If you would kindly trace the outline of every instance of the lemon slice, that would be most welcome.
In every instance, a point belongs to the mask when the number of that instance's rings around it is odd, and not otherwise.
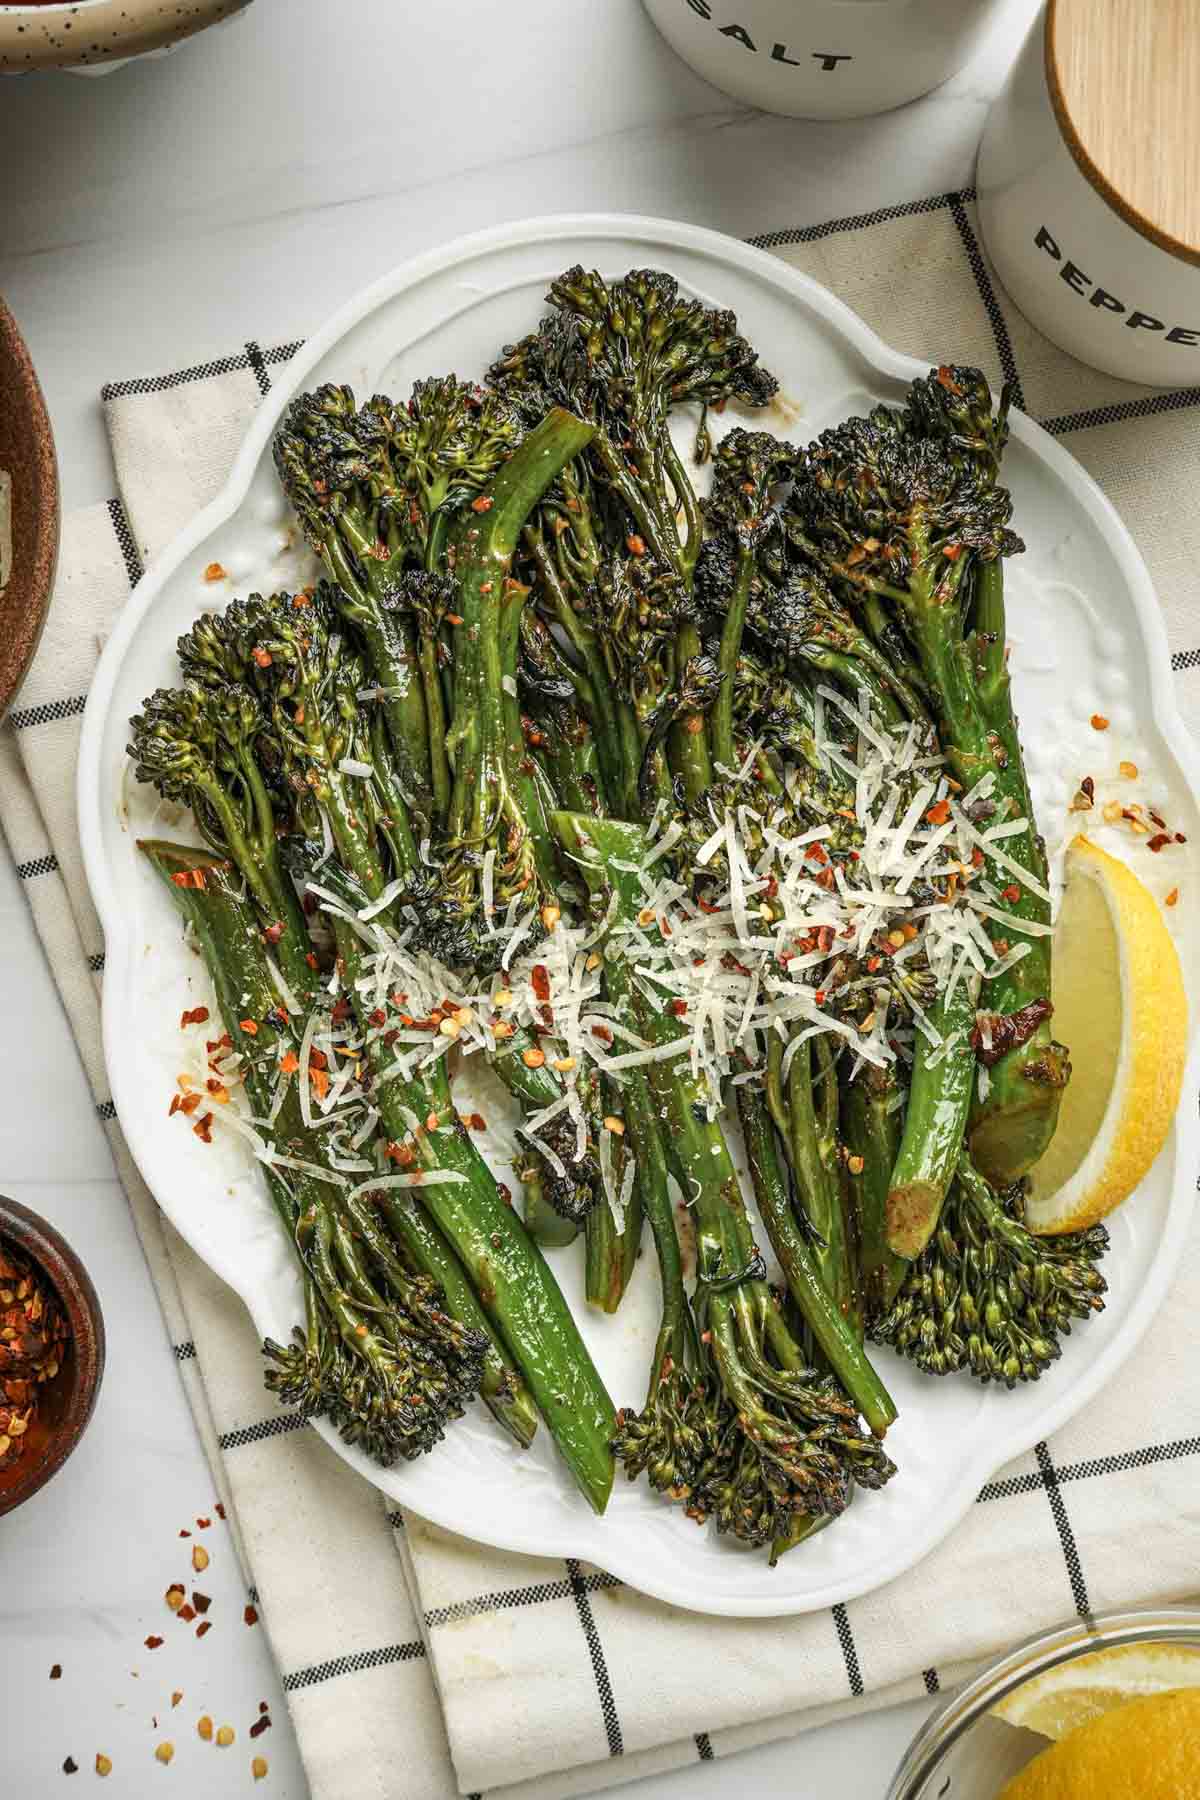
[[[1125,864],[1079,835],[1067,850],[1065,894],[1054,934],[1053,1030],[1070,1050],[1072,1074],[1063,1097],[1056,1135],[1034,1170],[1024,1218],[1032,1231],[1053,1234],[1082,1229],[1104,1217],[1133,1191],[1162,1148],[1178,1103],[1186,1053],[1187,1006],[1179,958],[1154,897]]]
[[[1001,1790],[1000,1800],[1200,1800],[1200,1690],[1184,1689],[1131,1700],[1091,1720],[1037,1756]]]
[[[1182,1645],[1136,1643],[1090,1653],[1053,1667],[1025,1683],[991,1710],[1009,1723],[1058,1740],[1098,1716],[1130,1700],[1186,1688],[1200,1689],[1200,1649]]]

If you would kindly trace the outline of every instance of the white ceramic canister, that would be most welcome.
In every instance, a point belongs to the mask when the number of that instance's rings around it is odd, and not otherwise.
[[[996,270],[1016,305],[1040,331],[1074,356],[1119,377],[1149,385],[1179,388],[1200,384],[1200,0],[1048,0],[989,115],[977,163],[980,229]]]
[[[811,118],[849,118],[887,111],[935,88],[968,62],[986,27],[1006,0],[643,0],[649,15],[678,54],[699,74],[726,93],[768,112]]]

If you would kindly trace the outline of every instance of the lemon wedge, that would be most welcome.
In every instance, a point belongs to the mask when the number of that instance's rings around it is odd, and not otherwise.
[[[1054,933],[1053,1029],[1070,1050],[1072,1073],[1063,1097],[1056,1135],[1034,1170],[1024,1218],[1033,1232],[1055,1234],[1083,1229],[1104,1217],[1132,1193],[1163,1147],[1178,1103],[1186,1054],[1187,1006],[1179,957],[1153,895],[1125,864],[1079,835],[1066,851],[1066,890]]]
[[[992,1709],[995,1715],[1012,1724],[1057,1740],[1129,1700],[1186,1688],[1200,1689],[1200,1649],[1178,1644],[1135,1643],[1090,1653],[1058,1665],[1028,1681]]]
[[[1001,1790],[1000,1800],[1200,1800],[1200,1690],[1186,1689],[1131,1700],[1095,1718],[1037,1756]]]

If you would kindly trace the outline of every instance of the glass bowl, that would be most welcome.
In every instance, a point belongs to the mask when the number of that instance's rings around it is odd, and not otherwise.
[[[1024,1642],[989,1665],[949,1698],[930,1716],[910,1744],[887,1792],[886,1800],[996,1800],[1004,1784],[1049,1744],[1046,1738],[991,1717],[991,1708],[1026,1682],[1052,1668],[1086,1654],[1135,1643],[1176,1644],[1200,1650],[1200,1607],[1182,1607],[1118,1613],[1072,1622]]]

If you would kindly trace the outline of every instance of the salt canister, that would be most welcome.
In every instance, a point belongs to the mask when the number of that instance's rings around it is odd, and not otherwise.
[[[846,118],[887,111],[933,89],[967,63],[988,24],[1007,0],[643,0],[649,14],[672,47],[699,74],[726,93],[765,111],[809,118]]]
[[[1180,388],[1200,383],[1200,0],[1047,0],[990,114],[979,153],[977,179],[980,227],[991,259],[1012,300],[1039,330],[1071,354],[1111,374],[1143,384]]]

